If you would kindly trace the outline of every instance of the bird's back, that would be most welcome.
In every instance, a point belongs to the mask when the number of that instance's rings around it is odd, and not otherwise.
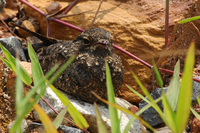
[[[104,56],[90,52],[89,49],[82,49],[82,47],[79,43],[75,43],[71,41],[61,41],[57,43],[47,47],[41,49],[37,51],[38,58],[43,69],[44,73],[48,72],[55,64],[60,63],[62,66],[72,55],[77,54],[76,58],[73,63],[71,63],[69,67],[65,69],[55,82],[54,85],[57,88],[63,90],[69,94],[73,95],[79,98],[84,101],[91,102],[91,103],[97,101],[96,97],[95,97],[89,92],[93,91],[101,97],[105,98],[107,97],[106,92],[107,92],[106,83],[106,72],[105,61],[107,61],[110,68],[112,79],[114,89],[115,93],[121,86],[123,81],[123,68],[121,60],[119,56],[112,52],[108,54],[104,54]]]

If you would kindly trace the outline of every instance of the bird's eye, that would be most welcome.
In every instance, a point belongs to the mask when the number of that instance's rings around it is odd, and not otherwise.
[[[89,45],[90,44],[90,40],[87,38],[83,38],[84,44],[85,45]]]

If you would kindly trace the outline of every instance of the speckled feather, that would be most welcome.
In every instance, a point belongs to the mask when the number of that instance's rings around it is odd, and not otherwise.
[[[64,64],[68,60],[70,56],[76,54],[77,56],[75,60],[57,79],[54,84],[55,87],[65,91],[66,92],[79,98],[84,101],[91,102],[91,103],[97,101],[96,97],[95,97],[89,92],[93,91],[105,99],[107,96],[106,94],[107,90],[106,86],[105,61],[107,61],[109,65],[111,73],[114,89],[115,93],[121,86],[123,81],[123,76],[124,72],[121,60],[119,56],[113,53],[112,44],[112,38],[111,34],[103,29],[99,28],[93,28],[83,32],[73,41],[60,41],[47,47],[37,50],[37,54],[44,73],[48,72],[56,63]],[[101,45],[104,44],[105,46]]]

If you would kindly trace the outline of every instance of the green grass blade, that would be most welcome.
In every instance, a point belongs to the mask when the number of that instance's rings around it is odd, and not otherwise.
[[[27,104],[26,108],[22,108],[21,110],[21,114],[22,115],[18,116],[17,117],[14,124],[12,126],[10,130],[9,129],[9,133],[14,133],[19,126],[19,123],[20,125],[22,121],[25,117],[31,110],[33,106],[33,104],[37,102],[37,98],[38,99],[41,97],[38,95],[36,96],[35,96],[34,100],[32,101],[34,102],[32,102],[28,104]]]
[[[37,82],[36,84],[35,82],[35,87],[29,91],[29,92],[25,98],[22,102],[21,104],[24,105],[28,102],[30,98],[34,95],[37,90],[38,92],[38,90],[43,83],[44,85],[45,80],[48,78],[57,70],[58,66],[57,64],[44,76],[46,77],[42,78],[38,81]],[[72,57],[60,68],[64,69],[71,63],[74,59],[74,56]],[[37,59],[38,58],[33,55],[30,56],[33,56],[33,61],[38,62]],[[53,82],[56,78],[57,77],[53,76],[51,82],[49,82],[49,84]],[[29,47],[31,54],[35,54],[34,53],[33,49],[30,48],[32,47]],[[57,73],[54,75],[57,75],[63,71],[59,71],[61,70],[59,69]],[[45,91],[46,89],[47,84],[45,87]],[[39,73],[41,74],[41,69]],[[63,67],[64,65],[64,68]]]
[[[70,57],[65,64],[62,65],[59,69],[52,77],[49,81],[49,84],[52,84],[64,70],[75,60],[76,56],[74,55]]]
[[[147,99],[139,93],[130,87],[131,86],[126,85],[129,89],[143,100],[149,104],[146,105],[135,114],[138,116],[142,114],[142,113],[150,107],[152,106],[152,103]],[[162,97],[161,97],[157,99],[156,98],[155,103],[156,103],[160,101],[161,99],[162,101]]]
[[[45,77],[38,82],[33,89],[31,89],[23,100],[21,101],[20,106],[24,106],[22,107],[26,106],[26,108],[21,108],[21,115],[16,118],[18,119],[16,119],[14,124],[11,129],[10,132],[15,132],[17,128],[18,127],[19,127],[18,123],[22,123],[20,122],[24,119],[25,115],[27,115],[29,113],[33,106],[33,104],[37,102],[40,97],[40,95],[36,95],[34,98],[34,101],[30,103],[29,104],[29,100],[35,93],[39,88],[41,83],[42,83],[54,73],[58,67],[58,65],[55,65],[45,76]]]
[[[67,112],[69,104],[59,113],[59,116],[58,114],[56,118],[53,122],[53,123],[56,129],[59,127],[62,122],[64,117]]]
[[[43,82],[47,79],[55,72],[58,67],[58,65],[56,65],[48,72],[47,73],[44,78],[43,78],[38,82],[36,83],[34,87],[30,90],[29,91],[29,92],[23,100],[22,102],[21,100],[21,105],[24,106],[28,103],[26,102],[29,102],[29,100],[32,96],[33,98],[33,96],[37,91],[40,87]],[[36,99],[37,100],[40,98]]]
[[[200,120],[200,115],[192,108],[190,108],[190,109],[195,116]]]
[[[20,73],[20,66],[18,61],[16,59],[16,91],[15,98],[16,108],[16,112],[17,116],[20,116],[21,114],[21,109],[25,107],[21,106],[21,104],[20,104],[23,99],[23,93],[24,95],[23,90],[23,84],[21,80]],[[16,130],[18,133],[21,132],[21,123],[18,123],[18,128]]]
[[[150,101],[150,103],[146,105],[142,108],[136,113],[137,116],[141,115],[143,112],[152,106],[153,107],[154,106]],[[162,100],[162,97],[160,97],[156,99],[155,102],[156,103],[157,103]]]
[[[200,16],[196,16],[194,17],[193,17],[179,21],[178,23],[180,24],[193,21],[199,19],[200,19]]]
[[[197,97],[197,101],[200,106],[200,99],[198,95],[195,97]]]
[[[176,126],[175,121],[176,123],[175,119],[175,115],[174,111],[169,103],[167,98],[163,89],[162,90],[162,101],[164,109],[164,113],[165,113],[167,117],[168,123],[165,124],[173,131],[171,132],[176,132],[176,128],[175,124]]]
[[[129,89],[143,100],[148,103],[149,103],[151,102],[139,93],[130,87],[131,86],[126,85]]]
[[[182,78],[181,86],[180,91],[177,108],[176,117],[176,121],[177,133],[183,133],[181,132],[185,129],[189,116],[191,103],[192,89],[192,74],[194,65],[195,57],[195,47],[194,42],[192,42],[189,48],[186,59],[184,69],[184,74]]]
[[[179,95],[180,87],[179,79],[180,69],[180,61],[178,61],[175,66],[174,73],[168,89],[166,95],[167,93],[167,98],[169,102],[169,103],[174,111],[177,105]]]
[[[133,122],[134,122],[136,118],[132,117],[131,119],[126,126],[123,133],[128,133],[131,126]]]
[[[0,47],[4,53],[4,54],[6,57],[8,61],[8,62],[5,63],[8,64],[9,61],[10,65],[8,67],[13,70],[13,71],[16,75],[16,60],[15,62],[16,59],[9,53],[7,49],[5,49],[0,43]],[[30,85],[32,82],[32,80],[28,74],[20,64],[20,72],[21,70],[20,76],[22,80],[25,84]],[[4,59],[3,61],[5,61]]]
[[[34,88],[30,90],[26,97],[25,97],[23,101],[21,101],[21,105],[24,105],[24,107],[29,100],[35,93],[38,90],[45,80],[46,79],[50,77],[55,71],[58,67],[58,65],[55,65],[45,76],[45,78],[43,78],[39,81],[36,83]],[[40,97],[40,95],[36,95],[36,97],[35,97],[33,102],[28,104],[27,107],[21,110],[22,114],[23,115],[19,116],[16,120],[16,123],[21,123],[22,120],[25,116],[31,109],[34,103],[37,102]],[[16,130],[17,126],[17,124],[14,124],[12,129],[9,131],[14,132]],[[72,57],[71,60],[72,62]],[[53,83],[53,80],[52,81]]]
[[[106,77],[107,89],[107,93],[108,101],[112,103],[116,104],[114,91],[113,89],[112,80],[108,64],[107,63],[106,61],[105,65],[106,63]],[[109,105],[109,112],[111,123],[111,129],[112,133],[115,133],[120,132],[120,126],[116,126],[119,125],[120,121],[119,121],[117,109],[112,106]]]
[[[8,68],[12,70],[12,66],[11,66],[10,62],[5,59],[1,57],[0,58],[8,67]]]
[[[53,123],[46,113],[44,111],[39,105],[35,103],[34,106],[33,106],[41,120],[47,133],[58,133]]]
[[[159,88],[163,88],[163,82],[159,72],[157,68],[153,59],[152,57],[153,66],[156,77],[157,81],[157,84],[161,87]]]
[[[152,104],[152,106],[159,114],[162,119],[165,123],[169,123],[168,122],[165,116],[161,110],[152,97],[142,84],[139,80],[135,74],[133,74],[133,76],[139,86],[142,90],[145,95],[146,97],[147,95],[147,97]]]
[[[96,112],[97,125],[98,129],[98,133],[108,133],[107,129],[104,122],[103,121],[101,117],[101,115],[99,111],[98,107],[96,103],[94,103]]]
[[[30,42],[28,42],[28,50],[29,56],[31,60],[32,75],[35,86],[43,77],[41,76],[44,75],[42,71],[42,69],[40,65],[37,57],[34,50],[33,49],[32,44],[31,46]],[[37,92],[42,96],[44,96],[46,89],[45,81],[43,81],[40,85],[40,87]]]
[[[52,90],[58,97],[65,106],[67,106],[69,103],[68,111],[71,116],[75,122],[79,127],[81,129],[87,129],[89,126],[86,120],[85,119],[80,113],[67,98],[64,94],[57,90],[53,85],[49,85],[49,86]],[[47,84],[49,84],[48,81]]]
[[[17,116],[20,115],[21,111],[21,109],[25,107],[26,106],[21,106],[21,101],[23,101],[24,90],[23,89],[23,84],[21,80],[20,73],[20,68],[19,63],[16,59],[16,91],[15,98],[16,106],[16,110]]]
[[[112,106],[116,108],[117,109],[121,110],[123,112],[132,116],[137,119],[143,124],[147,127],[154,132],[155,132],[157,131],[152,128],[154,127],[152,127],[146,122],[141,118],[133,113],[129,110],[122,107],[116,104],[114,104],[103,99],[96,94],[97,93],[92,92],[92,94],[96,96],[97,98],[103,102]]]

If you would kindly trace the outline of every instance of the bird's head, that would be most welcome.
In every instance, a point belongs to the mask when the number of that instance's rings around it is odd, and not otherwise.
[[[77,43],[79,43],[80,44],[82,49],[84,50],[88,50],[93,53],[112,53],[113,48],[112,45],[112,38],[113,38],[111,34],[107,31],[101,28],[92,28],[83,32],[72,42]]]

